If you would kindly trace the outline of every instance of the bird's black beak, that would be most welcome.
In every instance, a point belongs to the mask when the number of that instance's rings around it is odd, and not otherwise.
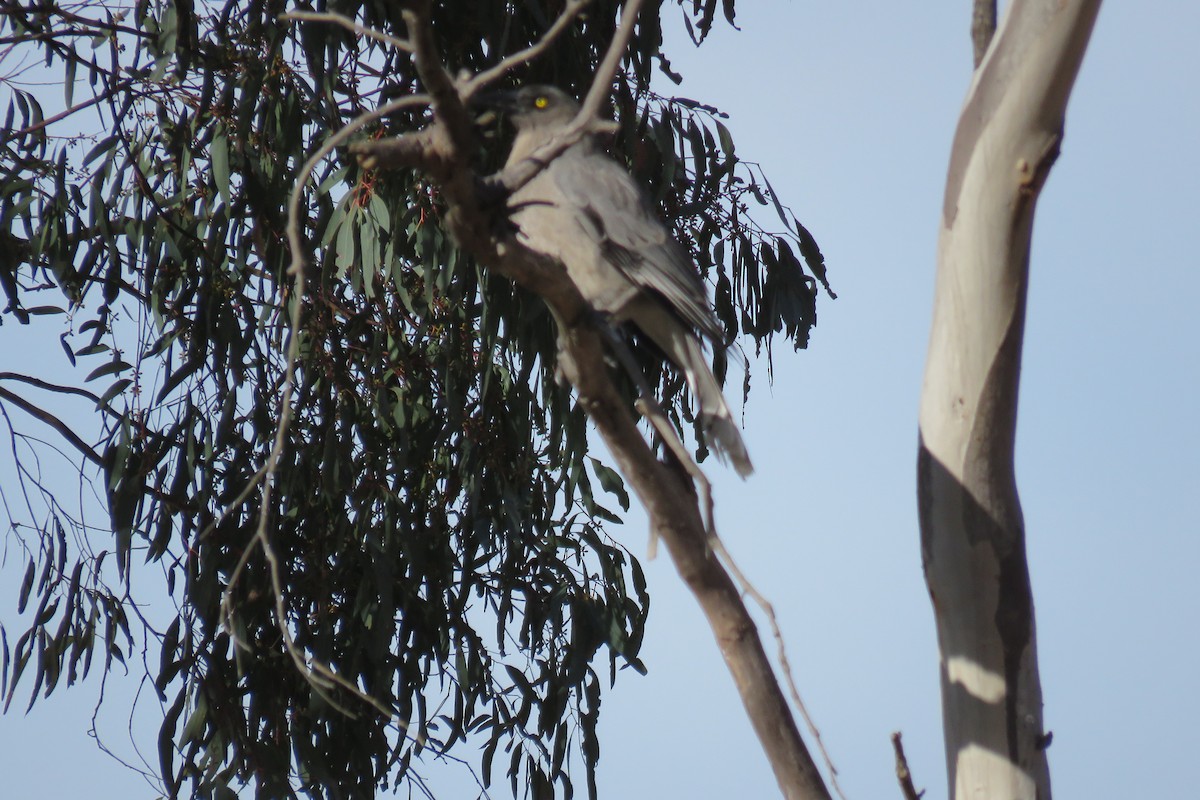
[[[470,105],[474,108],[502,113],[510,113],[518,109],[517,96],[516,91],[500,91],[498,92],[490,92],[478,95],[471,100]]]
[[[472,97],[468,104],[468,109],[474,116],[476,125],[487,127],[495,125],[501,115],[507,115],[516,110],[517,106],[515,92],[509,91],[499,91],[480,94]]]

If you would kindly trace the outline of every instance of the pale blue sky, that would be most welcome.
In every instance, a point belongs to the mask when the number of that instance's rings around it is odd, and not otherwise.
[[[931,799],[946,797],[933,625],[920,569],[915,499],[916,414],[929,322],[938,216],[950,140],[970,75],[969,2],[902,4],[874,2],[739,4],[740,33],[720,27],[698,53],[676,38],[672,63],[687,79],[678,91],[728,110],[739,153],[762,163],[774,185],[821,242],[839,300],[819,304],[820,321],[808,352],[777,351],[774,387],[757,363],[745,434],[758,471],[747,483],[713,465],[720,531],[744,570],[777,606],[801,689],[852,800],[897,796],[888,734],[902,730],[917,783]],[[1027,523],[1054,788],[1061,797],[1185,797],[1195,793],[1189,766],[1200,743],[1199,647],[1200,567],[1200,340],[1194,303],[1200,292],[1200,257],[1197,253],[1200,119],[1199,6],[1189,0],[1109,4],[1103,9],[1069,109],[1063,153],[1038,204],[1018,435],[1018,479]],[[774,783],[706,626],[665,556],[646,566],[653,598],[644,678],[625,672],[603,702],[601,795],[637,798],[776,797]],[[84,734],[98,685],[94,680],[40,703],[27,718],[17,710],[0,719],[0,764],[10,796],[121,798],[153,796],[135,776],[99,752]],[[101,729],[110,745],[129,758],[121,686],[111,685]],[[0,569],[0,619],[10,620],[22,562]],[[466,797],[470,782],[431,765],[426,772],[443,797]],[[617,537],[644,553],[645,520],[633,513]],[[0,329],[0,370],[6,366],[24,331],[9,324]],[[155,726],[134,727],[143,751],[153,759]],[[501,776],[492,796],[508,796]]]

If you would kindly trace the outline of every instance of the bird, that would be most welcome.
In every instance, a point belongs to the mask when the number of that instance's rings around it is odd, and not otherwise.
[[[583,297],[594,310],[618,323],[630,323],[651,340],[684,375],[697,402],[707,441],[721,459],[729,461],[742,479],[754,472],[751,460],[723,392],[705,357],[700,337],[720,346],[724,331],[710,304],[704,282],[687,253],[656,214],[645,191],[623,166],[605,153],[595,134],[586,133],[508,197],[507,208],[518,242],[561,263]],[[505,168],[525,160],[572,123],[581,107],[573,97],[554,86],[533,85],[491,95],[486,104],[505,114],[516,130]]]

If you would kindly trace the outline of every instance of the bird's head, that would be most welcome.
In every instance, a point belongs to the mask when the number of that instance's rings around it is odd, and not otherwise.
[[[579,111],[579,104],[574,98],[556,87],[545,85],[529,85],[516,90],[491,94],[479,99],[480,104],[505,113],[518,130],[544,128],[557,128],[570,122]]]

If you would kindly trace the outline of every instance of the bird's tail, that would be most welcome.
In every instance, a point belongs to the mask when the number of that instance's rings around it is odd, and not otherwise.
[[[687,341],[690,359],[685,369],[689,384],[698,400],[702,421],[709,443],[720,459],[730,463],[741,478],[746,479],[754,470],[739,429],[717,381],[696,339],[689,337]]]
[[[739,477],[746,478],[753,472],[753,467],[740,432],[718,382],[709,365],[696,334],[668,313],[656,308],[655,313],[630,315],[630,319],[659,346],[674,364],[684,372],[690,388],[697,399],[703,425],[709,444],[721,460],[732,464]]]
[[[702,419],[710,443],[721,460],[731,462],[739,477],[744,479],[753,473],[753,466],[739,430],[722,398],[723,414],[718,415],[702,412]]]

